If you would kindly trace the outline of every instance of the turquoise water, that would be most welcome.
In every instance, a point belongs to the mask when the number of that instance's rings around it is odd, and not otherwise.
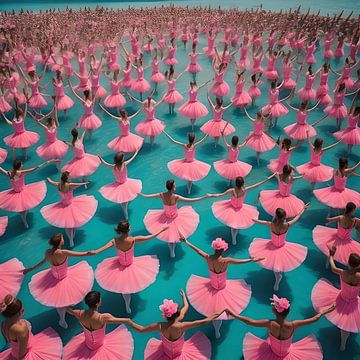
[[[301,5],[303,12],[310,8],[316,13],[319,9],[323,15],[337,13],[343,9],[346,15],[352,11],[358,13],[359,9],[359,5],[357,1],[351,0],[342,0],[340,4],[337,0],[319,0],[315,2],[311,0],[292,0],[285,2],[282,0],[263,1],[259,0],[226,0],[222,1],[216,0],[197,0],[159,1],[108,1],[90,0],[85,2],[76,0],[64,1],[34,0],[36,1],[17,0],[13,1],[5,0],[0,1],[0,10],[17,10],[23,9],[36,11],[40,9],[57,8],[63,9],[68,6],[77,9],[84,6],[91,7],[95,7],[98,5],[115,9],[120,8],[127,8],[128,6],[137,7],[146,7],[166,5],[173,3],[180,6],[208,6],[210,5],[214,7],[220,6],[224,8],[238,7],[243,9],[248,8],[257,7],[262,3],[264,9],[271,10],[276,10],[292,8],[297,8]]]
[[[299,180],[294,184],[293,193],[306,202],[311,201],[311,207],[289,232],[288,240],[308,246],[308,257],[301,267],[285,275],[278,294],[289,298],[292,304],[290,319],[301,319],[315,314],[310,299],[311,289],[320,277],[324,277],[339,286],[338,278],[325,269],[326,257],[313,245],[311,232],[316,224],[324,224],[328,209],[313,197],[307,181]],[[158,306],[165,297],[180,301],[179,289],[184,288],[191,274],[207,276],[207,267],[200,257],[190,249],[182,245],[176,246],[176,260],[170,259],[167,245],[157,239],[137,246],[136,255],[153,254],[160,258],[160,272],[155,283],[132,298],[133,319],[142,325],[161,320]],[[47,239],[58,230],[45,222],[39,211],[42,206],[59,200],[54,186],[49,185],[46,200],[28,214],[30,228],[24,231],[19,214],[9,214],[9,225],[5,234],[0,240],[0,263],[17,256],[27,268],[40,261],[47,246]],[[114,236],[113,228],[122,217],[120,207],[103,199],[97,190],[103,185],[112,181],[112,172],[102,165],[92,177],[88,191],[80,187],[75,194],[93,194],[99,201],[98,211],[92,220],[77,232],[75,240],[75,250],[82,251],[101,246]],[[163,191],[166,179],[173,178],[166,167],[168,161],[182,157],[182,148],[171,144],[165,135],[158,136],[152,149],[147,142],[128,169],[129,177],[142,179],[144,193]],[[242,314],[256,318],[271,318],[269,299],[273,293],[273,274],[255,264],[229,267],[229,279],[244,278],[251,286],[253,291],[250,304]],[[325,360],[360,359],[360,337],[353,335],[349,338],[347,352],[339,353],[339,330],[324,318],[317,323],[300,329],[296,332],[295,341],[313,332],[322,344]],[[65,344],[81,330],[76,320],[68,316],[69,329],[65,330],[57,326],[58,317],[55,309],[45,307],[35,301],[29,293],[28,284],[33,274],[29,273],[25,278],[19,297],[25,304],[25,317],[32,322],[35,333],[51,325],[60,334]],[[241,358],[243,336],[248,330],[264,338],[266,333],[263,329],[254,329],[235,321],[223,322],[221,339],[215,340],[212,324],[200,328],[212,341],[213,359],[237,360]],[[219,236],[231,242],[230,230],[213,217],[210,207],[213,199],[192,204],[200,216],[200,224],[190,240],[205,251],[210,251],[210,242]],[[118,125],[97,107],[96,112],[103,122],[102,127],[94,132],[93,140],[85,142],[87,153],[101,154],[110,162],[113,154],[106,145],[118,132]],[[161,208],[160,200],[137,198],[129,205],[132,234],[147,234],[142,221],[147,210]],[[246,179],[246,184],[252,184],[270,175],[266,167],[269,160],[278,156],[277,148],[264,154],[259,167],[256,164],[255,153],[246,147],[240,154],[240,159],[254,165],[253,169]],[[230,245],[227,255],[240,258],[248,257],[248,246],[254,237],[269,238],[268,227],[256,225],[239,233],[237,246]],[[166,122],[166,130],[177,140],[184,141],[190,128],[189,121],[178,115],[169,117],[165,103],[157,107],[157,117]],[[194,185],[191,196],[221,192],[227,189],[227,182],[212,169],[208,176]],[[102,311],[110,312],[117,316],[126,316],[124,304],[121,295],[102,291],[96,282],[93,287],[103,293]],[[198,148],[197,158],[210,164],[226,156],[226,150],[222,144],[215,149],[211,138]],[[230,120],[237,129],[236,133],[243,140],[251,130],[252,124],[241,111],[231,108],[225,114],[225,119]],[[75,107],[70,110],[66,119],[60,116],[59,138],[70,139],[69,132],[82,113],[82,106],[77,102]],[[336,167],[338,156],[346,156],[346,146],[341,144],[325,154],[323,160],[325,164]],[[318,130],[326,145],[333,143],[334,121],[330,119],[320,124]],[[132,331],[135,342],[134,359],[142,359],[144,349],[149,338],[155,334],[140,335]],[[55,180],[60,176],[51,164],[26,178],[28,183],[51,176]],[[310,154],[307,145],[302,145],[293,155],[291,161],[293,165],[299,165],[309,160]],[[285,133],[280,129],[296,121],[294,112],[290,111],[288,115],[280,119],[278,128],[273,131],[274,138]],[[116,255],[113,249],[86,259],[94,269],[104,258]],[[267,102],[267,82],[260,87],[264,95],[257,101],[257,107],[248,109],[252,115]],[[188,50],[184,51],[180,43],[177,54],[179,61],[178,72],[186,66]],[[178,90],[186,96],[190,75],[186,74],[178,81]],[[34,147],[30,150],[26,168],[40,163]],[[44,139],[42,129],[29,117],[26,128],[40,132],[42,143]],[[0,124],[1,138],[11,133],[12,128],[1,120]],[[186,197],[186,186],[185,181],[177,180],[177,191]],[[309,117],[310,123],[323,116],[321,110],[314,110]],[[190,320],[202,318],[192,307],[185,319]],[[259,191],[254,189],[247,196],[247,203],[253,204]],[[204,70],[210,69],[210,61],[202,55],[199,62]],[[208,79],[210,71],[202,71],[198,76],[199,85]],[[138,104],[129,102],[126,107],[130,115],[137,110]],[[48,73],[42,83],[48,85],[47,92],[51,93],[51,74]],[[234,72],[232,64],[225,79],[232,85]],[[359,160],[359,152],[354,148],[354,154],[349,157],[351,165]],[[195,133],[201,137],[200,125],[212,117],[210,113],[206,118],[200,120]],[[275,180],[263,185],[260,189],[274,189],[277,185]],[[2,175],[0,185],[0,191],[9,187],[8,181]],[[156,99],[160,99],[167,86],[161,83]],[[352,188],[358,187],[357,179],[350,178],[348,186]],[[133,120],[132,129],[144,117],[141,113]],[[200,100],[206,104],[206,89],[201,89]],[[260,219],[270,218],[259,205]],[[7,169],[11,167],[11,156],[2,166]],[[332,67],[338,71],[342,64],[334,62]],[[330,83],[333,88],[335,77],[330,74]],[[202,36],[199,48],[206,44]],[[4,339],[0,338],[0,348],[4,347]],[[147,69],[145,77],[149,78],[151,69]],[[322,63],[318,52],[318,67]],[[72,157],[70,150],[65,162]],[[144,62],[150,62],[147,54]],[[71,259],[70,264],[79,261]],[[108,88],[104,78],[102,83]],[[5,147],[2,141],[0,146]]]

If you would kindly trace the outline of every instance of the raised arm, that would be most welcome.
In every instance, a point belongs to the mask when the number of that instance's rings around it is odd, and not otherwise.
[[[202,257],[205,259],[208,258],[209,255],[205,252],[200,249],[191,243],[186,239],[182,236],[181,236],[179,240],[187,245],[200,255]]]
[[[189,304],[186,296],[183,290],[181,289],[180,293],[182,298],[183,304],[182,308],[180,309],[180,313],[177,319],[179,321],[183,320],[183,319],[188,311],[189,309]]]
[[[103,246],[91,251],[92,253],[97,254],[98,254],[108,249],[114,245],[114,240],[110,240],[109,242],[104,245]]]
[[[135,113],[130,116],[127,117],[129,121],[130,120],[132,119],[139,114],[142,110],[142,107],[140,107]]]
[[[39,169],[44,166],[54,162],[56,162],[56,160],[54,159],[50,160],[49,160],[38,165],[32,168],[27,169],[25,170],[21,170],[21,172],[24,176],[25,175],[29,174]]]
[[[289,226],[291,226],[297,222],[301,217],[307,208],[309,207],[310,203],[307,203],[299,214],[294,217],[293,219],[288,222]]]
[[[208,135],[207,133],[204,137],[197,142],[195,142],[194,146],[198,146],[199,145],[203,142],[205,141],[208,136]]]
[[[271,179],[272,178],[276,176],[276,173],[273,173],[272,175],[259,182],[249,186],[245,188],[245,191],[251,190],[265,183]]]
[[[12,121],[8,119],[6,115],[3,113],[1,113],[1,114],[5,120],[8,125],[12,126]]]
[[[77,99],[81,101],[83,103],[85,103],[85,101],[78,95],[74,89],[70,80],[70,78],[66,79],[68,80],[68,83],[71,91]]]
[[[51,185],[58,186],[59,184],[59,182],[53,181],[51,178],[47,177],[46,179]]]
[[[117,120],[121,120],[121,117],[116,116],[110,113],[107,109],[103,107],[101,103],[99,103],[100,108],[108,115],[112,118]]]
[[[247,317],[239,315],[233,312],[232,310],[228,309],[227,308],[226,313],[234,318],[243,322],[248,325],[254,326],[255,327],[270,328],[270,320],[267,319],[257,320]]]
[[[248,112],[245,106],[244,109],[244,110],[247,117],[253,122],[257,119],[251,117]]]
[[[341,268],[336,267],[334,260],[334,256],[336,252],[336,246],[331,247],[333,248],[329,248],[329,263],[331,271],[336,274],[340,275],[342,274],[344,270],[340,269]]]

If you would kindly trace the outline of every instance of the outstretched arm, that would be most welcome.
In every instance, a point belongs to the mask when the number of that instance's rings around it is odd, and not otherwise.
[[[185,145],[185,144],[181,142],[177,141],[170,136],[164,129],[163,132],[173,143],[174,143],[178,145],[186,146]]]
[[[134,239],[135,243],[138,243],[147,241],[157,237],[160,234],[168,229],[168,226],[166,226],[161,229],[161,230],[156,233],[144,236],[135,236]]]
[[[195,142],[194,146],[198,146],[200,144],[205,141],[208,136],[208,134],[206,134],[202,139],[197,142]]]
[[[333,248],[329,248],[329,263],[331,271],[336,274],[341,275],[343,271],[343,270],[337,267],[336,266],[334,260],[334,256],[336,252],[336,246],[331,247]]]
[[[38,165],[32,168],[30,168],[25,170],[21,170],[21,173],[24,175],[29,174],[39,169],[44,166],[56,161],[56,160],[52,159],[54,160],[49,160]]]
[[[108,249],[113,246],[114,242],[115,241],[111,240],[110,241],[101,247],[98,248],[92,251],[91,252],[95,254],[98,254]]]
[[[184,322],[182,323],[182,327],[184,331],[201,326],[206,324],[216,319],[222,314],[224,310],[223,311],[215,313],[210,316],[206,318],[201,320],[197,320],[190,322]]]
[[[200,249],[191,243],[186,239],[184,237],[180,237],[180,239],[179,240],[187,245],[200,255],[200,256],[204,258],[208,258],[209,255],[205,252]]]
[[[68,81],[68,83],[71,91],[77,99],[81,101],[82,103],[86,103],[85,102],[75,91],[69,78],[67,79]]]
[[[226,262],[229,264],[246,264],[252,262],[258,262],[264,260],[264,258],[256,258],[242,259],[230,258],[226,258]]]
[[[307,203],[299,214],[294,217],[293,219],[288,222],[289,226],[291,226],[297,222],[301,217],[307,208],[309,207],[310,203]]]
[[[143,326],[136,323],[131,320],[128,323],[128,325],[134,328],[137,332],[144,333],[156,332],[160,332],[160,324],[158,323],[154,323],[147,326]]]
[[[235,313],[231,310],[227,309],[226,312],[226,313],[234,318],[243,322],[248,325],[250,325],[256,327],[269,328],[270,326],[270,320],[265,319],[261,320],[257,320],[247,317],[239,315]]]
[[[64,255],[68,257],[79,257],[92,256],[97,254],[93,251],[89,251],[79,252],[70,250],[62,249],[61,252]]]
[[[245,191],[251,190],[265,183],[271,179],[272,178],[276,176],[276,173],[273,173],[272,175],[261,181],[245,188]]]
[[[320,312],[314,316],[310,318],[303,320],[297,320],[292,322],[294,329],[307,325],[317,322],[322,316],[328,313],[329,313],[335,309],[335,305],[332,305],[332,306]]]
[[[147,194],[139,193],[140,196],[147,198],[157,198],[161,197],[161,193]]]
[[[24,275],[31,271],[35,270],[40,267],[44,264],[45,264],[47,260],[45,256],[40,262],[33,266],[29,268],[24,269],[23,272]]]
[[[116,116],[110,113],[107,109],[103,107],[101,103],[99,103],[100,108],[108,115],[112,118],[117,120],[121,120],[121,117]]]
[[[141,148],[137,148],[133,155],[126,161],[125,162],[126,165],[130,164],[135,158],[137,155],[140,149]]]

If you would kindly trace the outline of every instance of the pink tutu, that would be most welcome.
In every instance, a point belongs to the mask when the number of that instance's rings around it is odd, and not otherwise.
[[[324,95],[316,99],[320,101],[320,105],[323,106],[328,106],[332,101],[331,97],[328,94]]]
[[[63,111],[70,109],[74,104],[73,100],[68,96],[67,95],[63,95],[63,96],[58,97],[57,96],[55,101],[57,110],[65,110]]]
[[[141,180],[127,178],[124,183],[114,182],[101,187],[99,191],[104,198],[112,202],[121,204],[126,203],[136,198],[139,193],[140,193],[142,188],[142,184]]]
[[[24,268],[23,264],[16,258],[7,261],[1,264],[0,265],[0,299],[4,299],[6,295],[10,294],[11,295],[16,296],[20,290],[24,275],[23,275],[22,271]]]
[[[304,179],[312,183],[319,183],[328,181],[332,178],[333,174],[333,168],[330,167],[322,164],[316,165],[314,165],[311,161],[299,166],[296,168],[298,173],[302,175],[303,179]]]
[[[216,96],[221,97],[228,96],[230,92],[230,86],[224,81],[222,82],[215,82],[215,84],[211,87],[210,92]]]
[[[135,128],[136,132],[144,136],[156,136],[161,134],[165,128],[165,126],[164,122],[154,118],[155,119],[141,121]]]
[[[63,201],[48,205],[44,206],[40,211],[45,220],[50,224],[54,226],[59,228],[70,229],[75,229],[80,227],[87,223],[94,215],[97,208],[98,202],[93,196],[81,195],[72,198],[70,203]]]
[[[31,96],[29,100],[29,107],[34,108],[41,108],[47,106],[47,103],[43,96],[40,94],[35,94]]]
[[[168,91],[164,97],[163,101],[168,104],[174,104],[179,102],[183,100],[183,96],[176,90],[175,89],[173,90]]]
[[[40,137],[38,134],[32,131],[25,130],[25,131],[20,133],[16,133],[16,132],[8,136],[7,136],[3,139],[6,145],[13,148],[27,148],[32,146],[37,142],[39,141]]]
[[[62,343],[61,339],[57,333],[51,328],[48,328],[35,335],[29,334],[28,350],[23,360],[37,360],[41,359],[52,360],[60,360],[62,357]],[[8,349],[0,353],[0,360],[12,360],[16,359],[12,354],[14,351],[18,356],[18,343],[13,342],[12,345],[15,351]]]
[[[191,206],[184,206],[177,209],[175,204],[173,211],[163,210],[148,210],[144,218],[144,223],[147,230],[151,233],[156,233],[163,229],[166,226],[170,227],[156,237],[159,239],[171,243],[178,243],[180,236],[188,237],[194,233],[199,223],[199,216]]]
[[[88,130],[94,130],[100,127],[102,124],[101,120],[98,117],[98,116],[92,113],[93,114],[87,114],[82,116],[79,121],[78,126]]]
[[[326,84],[320,84],[316,91],[316,97],[318,100],[322,97],[326,95],[328,95],[329,91],[329,86],[326,82]]]
[[[315,89],[310,88],[310,89],[305,88],[301,88],[297,93],[299,98],[303,101],[311,101],[316,99],[316,93]]]
[[[48,142],[48,141],[38,147],[36,150],[37,155],[42,159],[46,160],[55,159],[61,159],[65,157],[69,146],[62,141],[57,139],[53,142]]]
[[[284,79],[281,87],[282,89],[286,89],[291,90],[296,88],[297,83],[291,78],[286,78],[288,79]]]
[[[0,96],[0,112],[4,113],[10,111],[12,108],[10,104],[5,100],[4,96]]]
[[[245,229],[251,227],[254,223],[253,219],[258,219],[259,213],[255,206],[243,204],[239,207],[235,207],[233,203],[234,202],[233,198],[228,200],[218,201],[213,203],[211,207],[214,215],[217,219],[228,226],[233,229]]]
[[[143,78],[139,79],[136,79],[132,81],[131,88],[132,91],[138,93],[144,93],[150,90],[151,88],[151,87],[147,80]]]
[[[338,131],[333,134],[335,138],[336,138],[347,144],[354,145],[359,145],[360,143],[360,129],[357,125],[359,118],[359,116],[349,115],[348,124],[346,128],[342,130]]]
[[[221,137],[222,135],[222,131],[224,131],[224,135],[227,136],[235,132],[235,129],[233,125],[229,124],[228,123],[228,126],[226,121],[222,119],[218,120],[213,119],[208,121],[202,126],[201,126],[200,130],[209,136],[214,137]]]
[[[276,237],[286,236],[286,233],[278,236],[272,233],[270,234],[275,241],[268,239],[258,238],[254,238],[249,248],[250,255],[254,258],[266,258],[258,263],[261,266],[275,272],[288,272],[300,266],[304,261],[307,255],[307,248],[299,244],[286,241],[282,243],[276,243]]]
[[[127,135],[122,135],[117,137],[108,143],[107,146],[111,149],[115,151],[121,151],[127,153],[135,152],[138,149],[143,145],[144,139],[141,137],[135,134],[130,133]]]
[[[311,335],[291,344],[287,353],[283,352],[283,356],[278,356],[272,349],[270,339],[262,339],[250,333],[246,333],[243,342],[243,348],[244,360],[303,360],[307,359],[316,360],[322,360],[323,356],[321,346],[314,335]],[[288,342],[292,338],[284,340],[279,340],[273,337],[273,344],[279,344],[279,349],[273,349],[280,352],[277,354],[281,354],[281,350],[287,349],[286,344],[282,345],[283,342]]]
[[[8,217],[6,216],[2,216],[4,217],[0,217],[0,236],[1,236],[5,233],[8,223]]]
[[[228,159],[223,159],[225,160],[220,160],[213,163],[214,167],[217,173],[223,177],[230,180],[234,180],[239,176],[244,177],[249,174],[252,168],[252,165],[250,165],[244,162],[238,160],[234,162],[229,161]]]
[[[246,141],[246,146],[252,149],[257,152],[265,152],[270,150],[274,148],[276,144],[274,140],[268,135],[266,133],[256,134],[253,131],[249,136],[247,142]]]
[[[208,113],[207,107],[197,100],[195,101],[189,101],[180,106],[178,110],[180,114],[190,119],[196,120],[207,115]]]
[[[21,212],[29,210],[37,206],[42,202],[46,195],[46,185],[44,181],[42,181],[24,185],[18,192],[13,189],[11,189],[0,192],[0,208],[7,211],[17,212]],[[22,177],[17,181],[22,181],[23,177]]]
[[[89,331],[86,328],[82,333],[75,336],[70,340],[64,348],[63,355],[63,360],[112,360],[116,359],[127,360],[131,360],[133,355],[134,348],[132,335],[126,328],[124,325],[119,326],[109,333],[104,334],[103,344],[99,346],[95,346],[95,349],[90,349],[86,344],[86,336],[85,332],[94,337],[93,342],[98,345],[96,340],[100,341],[96,335],[96,332],[101,332],[106,330],[102,328],[97,330]]]
[[[251,98],[256,98],[261,96],[261,92],[259,88],[258,87],[258,86],[253,85],[249,87],[248,94]]]
[[[296,216],[303,210],[304,206],[304,202],[294,195],[290,194],[287,196],[282,196],[279,190],[262,190],[260,193],[259,201],[266,212],[272,216],[275,216],[276,208],[281,208],[285,210],[287,218]]]
[[[145,349],[144,356],[144,360],[168,360],[172,359],[177,360],[211,360],[211,344],[209,339],[201,332],[196,332],[193,336],[186,340],[182,337],[175,341],[176,342],[171,341],[171,342],[162,336],[162,340],[151,338],[148,342]],[[175,357],[169,357],[168,355],[173,353],[173,347],[179,351],[179,355]],[[168,352],[165,350],[164,341],[165,343],[169,342],[170,343]],[[181,345],[181,350],[179,349]]]
[[[184,180],[189,181],[198,181],[206,177],[209,172],[211,167],[210,165],[198,160],[194,160],[190,162],[186,161],[186,159],[179,159],[168,162],[167,166],[170,172],[177,177]]]
[[[277,118],[286,115],[289,111],[282,103],[278,102],[277,102],[273,104],[269,104],[263,107],[262,110],[263,113],[270,113],[273,118]]]
[[[108,291],[124,294],[133,294],[141,291],[154,283],[159,271],[159,259],[155,256],[144,255],[144,256],[133,257],[132,263],[126,266],[119,263],[119,257],[114,257],[103,260],[97,267],[95,272],[96,280],[102,288]]]
[[[314,127],[308,124],[301,124],[295,123],[284,128],[285,133],[290,137],[297,140],[305,140],[307,137],[307,130],[309,133],[309,137],[315,137],[317,133]]]
[[[270,80],[276,80],[278,78],[278,74],[277,70],[265,70],[264,75],[264,77]]]
[[[4,162],[6,160],[7,154],[7,150],[6,150],[2,148],[0,148],[0,164]]]
[[[347,266],[350,254],[355,253],[360,255],[360,243],[356,241],[351,238],[351,229],[346,229],[342,228],[338,224],[338,229],[326,227],[326,226],[317,225],[313,230],[313,240],[315,244],[321,251],[323,253],[328,256],[329,250],[332,246],[336,246],[337,250],[334,256],[335,260]]]
[[[210,279],[208,278],[192,275],[188,281],[186,287],[186,291],[191,305],[200,313],[206,316],[208,316],[222,309],[231,309],[236,313],[241,313],[247,306],[250,300],[251,294],[251,287],[243,280],[238,279],[234,280],[226,280],[227,273],[225,272],[217,274],[210,271]],[[217,318],[220,320],[229,320],[228,314],[224,313]]]
[[[337,119],[344,119],[346,118],[348,113],[347,110],[346,106],[344,104],[340,105],[338,105],[332,104],[334,105],[330,105],[325,108],[324,111],[328,116],[333,117]]]
[[[165,77],[162,73],[158,72],[154,73],[153,73],[150,78],[150,81],[154,83],[159,83],[165,81]]]
[[[354,190],[343,187],[332,185],[334,186],[327,187],[320,189],[314,190],[313,192],[315,196],[319,201],[332,208],[341,209],[345,209],[347,203],[351,202],[355,203],[356,207],[360,207],[360,193]],[[335,181],[339,181],[343,178],[338,178],[334,176],[334,179],[339,179]]]
[[[97,156],[85,153],[82,158],[76,158],[76,157],[69,162],[62,168],[62,172],[67,171],[69,172],[72,178],[81,178],[86,177],[92,175],[96,171],[100,164],[100,160]]]
[[[168,58],[170,57],[166,58],[164,61],[164,64],[169,65],[174,65],[178,64],[178,60],[174,58]]]
[[[233,98],[232,99],[233,105],[237,107],[244,107],[251,103],[252,101],[250,94],[244,91],[242,91],[241,94],[235,94]],[[257,89],[258,90],[260,91],[261,90]]]
[[[126,101],[123,95],[119,93],[120,94],[111,94],[106,97],[104,101],[104,105],[109,108],[123,107],[126,103]]]
[[[202,69],[200,65],[198,64],[189,64],[187,68],[186,69],[187,72],[193,73],[197,73],[202,71]]]
[[[314,308],[318,310],[330,307],[335,303],[335,309],[331,312],[325,315],[329,321],[342,330],[349,332],[356,333],[360,333],[360,297],[358,296],[359,290],[359,286],[351,286],[345,283],[341,279],[341,290],[335,287],[326,279],[320,279],[315,285],[312,291],[311,297]]]
[[[51,269],[43,270],[32,276],[29,286],[30,291],[34,298],[40,303],[46,306],[61,308],[77,304],[82,301],[85,295],[92,289],[94,278],[94,274],[92,269],[86,261],[81,261],[72,266],[68,266],[68,259],[63,264],[56,266],[52,266]]]

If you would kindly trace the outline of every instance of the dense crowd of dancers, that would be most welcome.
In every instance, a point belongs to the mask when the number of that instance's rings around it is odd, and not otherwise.
[[[82,252],[64,249],[65,240],[61,233],[53,234],[42,261],[27,269],[16,257],[0,265],[0,311],[4,318],[0,329],[10,348],[0,353],[0,359],[131,359],[135,346],[128,326],[141,333],[158,332],[161,339],[151,338],[145,349],[144,359],[211,359],[211,342],[199,331],[187,340],[184,336],[187,330],[212,322],[218,339],[223,320],[237,319],[251,326],[267,328],[269,335],[266,341],[248,332],[243,340],[242,352],[245,360],[323,359],[321,346],[313,334],[293,343],[294,330],[325,317],[341,331],[341,350],[345,350],[348,335],[360,332],[360,244],[351,237],[352,229],[360,229],[360,220],[354,216],[360,204],[360,192],[346,187],[349,176],[360,176],[356,171],[360,163],[349,164],[347,158],[341,157],[335,169],[320,162],[324,152],[342,143],[347,145],[349,155],[360,143],[359,115],[360,69],[358,59],[360,29],[358,19],[340,14],[331,17],[297,11],[268,12],[261,10],[244,11],[170,6],[149,9],[58,11],[0,13],[0,113],[14,133],[3,138],[6,148],[0,148],[0,163],[13,156],[13,168],[0,168],[2,179],[8,178],[12,187],[0,192],[0,210],[20,214],[24,226],[28,228],[27,213],[44,201],[47,189],[45,179],[25,184],[26,176],[53,162],[58,167],[60,176],[46,179],[59,193],[60,201],[40,208],[41,215],[50,225],[65,230],[70,247],[74,246],[76,230],[91,220],[99,204],[93,195],[73,195],[76,188],[86,186],[101,164],[112,169],[115,181],[100,188],[100,194],[109,201],[121,205],[124,219],[116,227],[116,236],[102,247]],[[257,320],[240,315],[251,299],[251,288],[243,279],[227,279],[228,266],[253,262],[275,274],[274,291],[278,291],[283,275],[304,263],[308,249],[300,244],[286,241],[287,232],[310,206],[291,193],[293,182],[300,178],[308,181],[316,199],[329,209],[328,223],[335,222],[338,228],[317,225],[313,230],[313,242],[329,259],[330,270],[340,277],[341,289],[321,278],[312,289],[312,302],[317,314],[305,320],[287,321],[291,306],[289,300],[273,295],[271,303],[274,320]],[[156,237],[169,245],[170,258],[176,258],[176,244],[182,242],[207,262],[209,278],[191,275],[184,293],[181,289],[182,305],[166,298],[159,307],[164,320],[143,327],[131,320],[99,312],[102,294],[92,290],[94,277],[103,290],[123,295],[127,313],[131,314],[131,295],[141,291],[155,282],[159,271],[159,260],[155,255],[134,256],[135,246]],[[170,161],[167,165],[174,177],[187,182],[188,198],[177,194],[175,181],[163,179],[165,191],[149,194],[142,193],[142,181],[128,177],[127,169],[148,137],[151,145],[161,133],[184,150],[184,158]],[[213,215],[231,230],[232,244],[236,244],[238,231],[258,223],[269,227],[270,239],[254,238],[249,247],[249,259],[238,259],[224,256],[230,244],[218,237],[211,244],[213,252],[208,253],[192,244],[190,237],[199,225],[199,216],[191,205],[177,205],[221,197],[210,205]],[[27,272],[34,272],[29,283],[29,292],[41,304],[58,309],[60,327],[67,328],[66,312],[79,321],[84,331],[63,346],[58,334],[50,328],[33,335],[30,323],[23,319],[24,307],[17,295]],[[229,189],[222,193],[191,197],[192,184],[208,176],[211,165],[196,159],[196,147],[213,137],[214,146],[223,141],[229,156],[213,163],[215,171],[229,183]],[[118,122],[121,133],[106,145],[115,153],[112,163],[85,151],[84,144],[93,140],[102,124],[99,111]],[[147,212],[143,222],[150,235],[132,236],[127,205],[139,195],[145,198],[160,198],[164,208]],[[165,130],[167,124],[156,117],[156,107],[162,103],[168,104],[170,114],[177,112],[189,122],[188,142],[182,143]],[[239,108],[254,125],[242,143],[234,134],[237,126],[223,119],[223,113],[231,107]],[[246,194],[273,178],[277,180],[279,189],[259,191],[259,203],[273,221],[260,220],[257,208],[244,202]],[[261,154],[279,147],[279,158],[270,161],[263,179],[252,185],[245,184],[245,178],[260,162]],[[58,140],[57,131],[76,101],[83,105],[83,115],[74,121],[70,141]],[[69,267],[68,258],[95,256],[112,247],[118,254],[99,263],[94,271],[84,259]],[[291,111],[296,112],[296,122],[284,128],[285,138],[273,139],[272,128],[281,126],[277,120]],[[317,126],[324,119],[335,124],[334,142],[325,146]],[[311,160],[295,168],[291,165],[290,156],[301,146],[309,146]],[[268,104],[257,111],[254,119],[251,114],[261,93],[260,87],[267,79],[268,83]],[[248,147],[256,153],[257,165],[237,160],[242,147]],[[176,89],[177,81],[186,72],[191,75],[187,99]],[[209,58],[208,80],[198,85],[197,74],[205,70],[197,63],[200,56]],[[44,162],[32,168],[26,167],[26,151],[36,146],[36,155]],[[39,146],[40,134],[26,129],[25,124],[31,117],[45,133],[47,139]],[[176,55],[178,45],[189,49],[189,64],[179,65]],[[206,318],[201,320],[183,321],[190,305]],[[323,116],[311,125],[307,121],[310,111],[323,108]],[[200,137],[195,136],[199,120],[209,113],[213,111],[212,119],[202,124]],[[123,106],[130,101],[138,104],[138,110],[129,116]],[[52,90],[41,83],[48,71],[53,73]],[[9,219],[4,215],[0,220],[0,235],[4,235]],[[223,77],[234,68],[234,84],[228,84]],[[208,107],[198,99],[198,92],[207,92]],[[60,166],[69,149],[75,154],[72,160]],[[338,77],[333,89],[328,82],[330,72]],[[144,115],[142,120],[132,129],[133,117]],[[339,73],[331,66],[335,58],[342,67]],[[162,95],[158,90],[159,83],[166,83],[168,88]],[[122,324],[107,334],[106,324]],[[87,308],[83,310],[72,307],[84,300]],[[143,73],[148,66],[153,70],[148,80]],[[35,273],[46,262],[50,268]],[[313,55],[321,51],[322,63]],[[333,185],[324,187],[320,184],[333,180]],[[345,97],[351,97],[351,106],[346,106]],[[303,78],[306,84],[300,89],[298,84]],[[245,89],[248,79],[252,85]]]

